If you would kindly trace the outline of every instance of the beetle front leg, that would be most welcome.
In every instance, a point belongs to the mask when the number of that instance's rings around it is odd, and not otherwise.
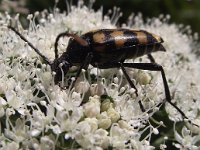
[[[76,74],[75,79],[72,84],[71,88],[73,88],[76,82],[76,81],[80,75],[80,74],[82,70],[83,69],[87,70],[90,63],[93,57],[93,55],[91,51],[90,53],[88,53],[84,61],[83,62],[83,63],[78,70]]]

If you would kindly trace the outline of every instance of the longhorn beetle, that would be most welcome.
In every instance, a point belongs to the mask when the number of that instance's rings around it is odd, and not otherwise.
[[[171,102],[171,97],[170,92],[163,67],[155,62],[155,61],[151,54],[152,52],[161,51],[166,51],[162,43],[164,42],[161,37],[143,30],[117,29],[101,29],[88,32],[80,36],[75,35],[68,32],[67,31],[60,34],[56,37],[55,44],[55,58],[53,62],[49,61],[49,59],[45,56],[34,46],[21,34],[17,30],[11,26],[8,26],[8,28],[15,32],[19,37],[23,40],[43,59],[46,64],[50,65],[52,71],[56,73],[54,79],[55,84],[59,84],[62,79],[62,74],[66,74],[71,66],[80,66],[76,74],[74,83],[79,76],[82,69],[87,69],[90,64],[95,67],[102,69],[113,68],[121,68],[127,80],[131,87],[135,89],[136,96],[138,96],[137,88],[133,83],[127,73],[125,67],[138,69],[145,70],[156,71],[160,71],[163,81],[166,100],[169,103],[183,116],[181,117],[188,119],[191,124],[193,124],[189,119],[183,112],[180,108],[178,108],[175,104]],[[68,46],[65,52],[59,57],[58,54],[58,42],[60,38],[65,36],[72,37],[69,42]],[[125,59],[135,58],[143,56],[143,55],[147,55],[151,62],[149,63],[124,63]],[[142,111],[145,111],[141,101],[138,102]]]

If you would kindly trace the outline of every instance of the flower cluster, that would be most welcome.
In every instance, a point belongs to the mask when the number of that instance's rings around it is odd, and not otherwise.
[[[81,0],[78,6],[69,6],[71,11],[63,13],[56,9],[51,13],[45,11],[28,16],[29,26],[27,30],[23,29],[20,23],[17,15],[12,19],[8,13],[0,14],[0,105],[0,149],[56,149],[69,148],[74,149],[78,148],[87,149],[106,149],[111,147],[117,149],[154,149],[156,145],[152,145],[152,136],[159,135],[161,126],[165,126],[162,121],[156,121],[152,115],[160,109],[160,103],[164,102],[165,96],[163,86],[163,82],[159,72],[149,72],[141,70],[127,69],[129,75],[135,84],[138,90],[138,97],[124,78],[121,69],[110,69],[102,70],[89,66],[89,70],[83,70],[73,89],[64,89],[54,84],[53,75],[50,66],[44,64],[37,54],[21,39],[12,31],[6,27],[11,21],[15,21],[15,26],[19,31],[23,35],[46,56],[52,61],[54,58],[54,42],[58,34],[64,31],[74,32],[81,34],[91,30],[102,28],[116,28],[115,24],[120,14],[121,13],[115,12],[112,18],[102,15],[102,10],[95,11],[83,5]],[[163,66],[166,73],[169,85],[172,95],[172,101],[196,124],[200,125],[200,118],[198,114],[200,107],[200,82],[198,79],[200,75],[200,62],[192,52],[194,47],[193,42],[197,35],[191,36],[189,28],[185,28],[177,25],[168,23],[169,16],[149,19],[145,22],[140,14],[136,15],[131,15],[127,23],[122,25],[123,28],[143,29],[162,36],[165,41],[164,45],[168,51],[163,54],[162,52],[153,54],[157,62]],[[184,133],[191,131],[197,134],[200,132],[198,128],[188,124],[189,128],[183,127],[183,133],[181,137],[174,127],[174,132],[177,143],[174,143],[175,147],[190,148],[188,149],[198,148],[197,144],[200,140],[199,136]],[[182,116],[170,105],[167,102],[165,108],[170,119],[174,122],[182,121]],[[59,41],[59,50],[61,54],[66,49],[69,38],[64,38]],[[168,146],[164,144],[169,137],[163,137],[162,143],[160,143],[160,148],[164,149]],[[149,62],[146,56],[133,60],[136,62]],[[140,109],[139,102],[141,100],[144,106],[145,112]],[[34,23],[37,18],[39,24]],[[66,76],[73,81],[73,77]]]

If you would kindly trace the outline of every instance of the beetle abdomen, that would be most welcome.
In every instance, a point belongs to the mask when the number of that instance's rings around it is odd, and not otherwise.
[[[117,29],[100,29],[102,30],[98,30],[92,31],[87,33],[82,36],[85,40],[86,38],[90,44],[90,46],[97,58],[98,62],[104,62],[121,61],[128,58],[136,58],[155,51],[165,51],[164,47],[162,45],[163,39],[160,37],[156,35],[143,30],[139,30]]]
[[[117,49],[127,47],[141,45],[149,45],[157,43],[162,43],[163,41],[164,40],[160,37],[156,35],[143,30],[137,30],[119,29],[100,29],[102,30],[97,30],[89,32],[83,35],[85,38],[89,37],[90,43],[91,44],[95,47],[96,46],[114,46],[113,49]]]

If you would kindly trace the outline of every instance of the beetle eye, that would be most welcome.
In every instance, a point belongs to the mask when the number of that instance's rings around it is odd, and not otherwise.
[[[70,38],[68,42],[68,44],[72,43],[72,40],[74,39]]]

